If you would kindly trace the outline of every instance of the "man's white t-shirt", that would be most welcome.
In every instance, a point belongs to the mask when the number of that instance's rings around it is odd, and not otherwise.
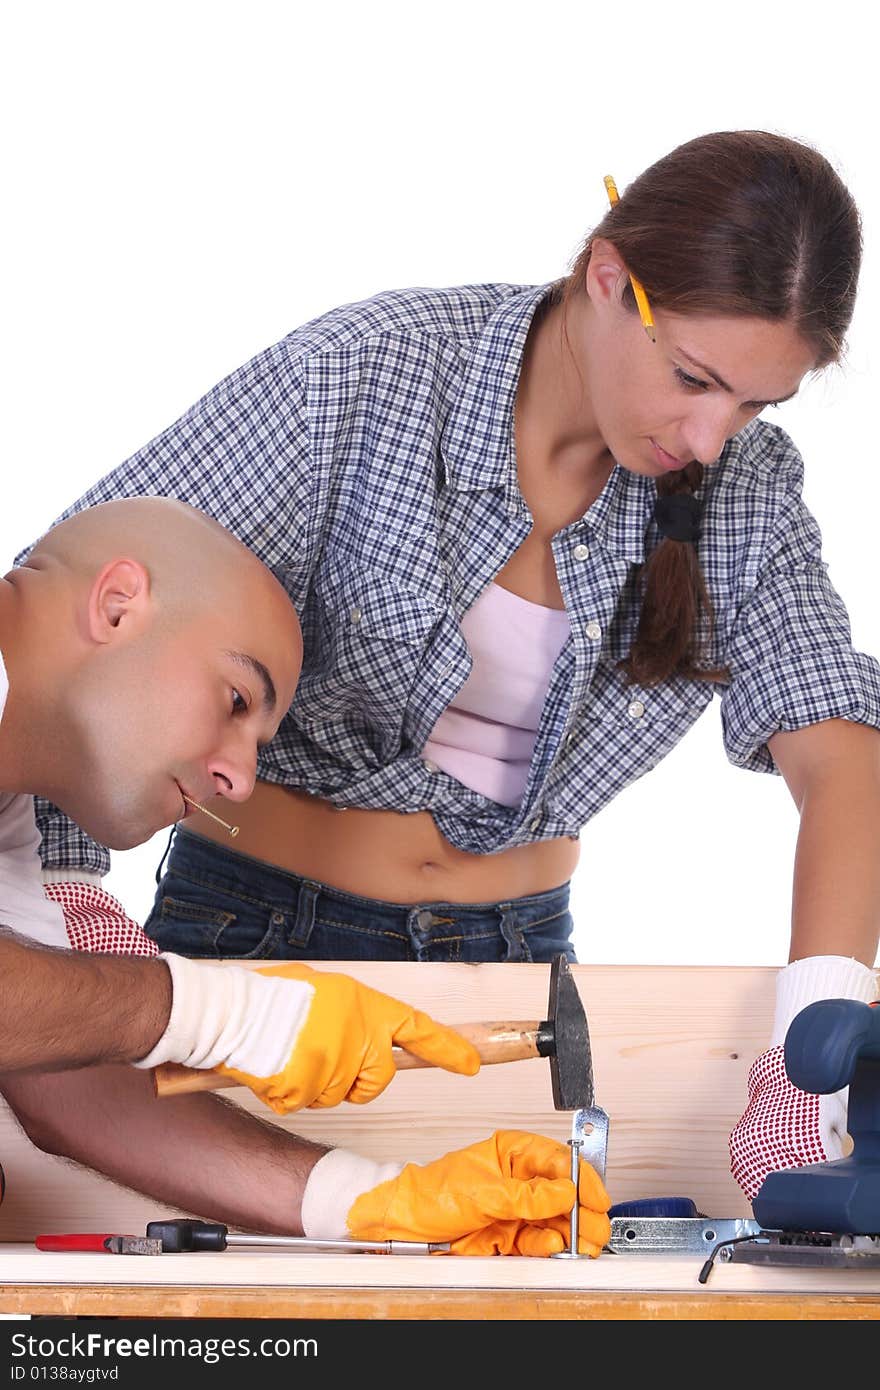
[[[68,948],[69,943],[61,907],[46,898],[43,892],[39,851],[39,834],[34,820],[33,801],[31,795],[0,792],[0,923],[33,940],[52,946]],[[0,721],[3,715],[9,686],[7,672],[0,652]]]

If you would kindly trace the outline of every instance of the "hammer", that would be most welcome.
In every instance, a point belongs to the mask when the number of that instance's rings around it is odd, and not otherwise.
[[[548,1017],[540,1022],[463,1023],[455,1025],[455,1030],[475,1046],[484,1065],[542,1056],[549,1058],[554,1105],[557,1110],[583,1110],[594,1107],[591,1052],[586,1016],[567,958],[561,953],[552,960],[550,971]],[[211,1070],[192,1069],[170,1063],[154,1069],[155,1093],[161,1097],[195,1091],[218,1090],[239,1084]],[[604,1176],[607,1118],[602,1110],[596,1113],[604,1118],[604,1133],[600,1122],[583,1142],[582,1152]],[[397,1070],[411,1069],[432,1065],[403,1049],[394,1048],[394,1059]]]

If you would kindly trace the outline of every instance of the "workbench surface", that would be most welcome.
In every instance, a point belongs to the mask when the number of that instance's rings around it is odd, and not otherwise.
[[[785,1269],[717,1262],[706,1286],[697,1284],[702,1258],[686,1255],[604,1255],[589,1262],[508,1257],[482,1258],[247,1251],[142,1257],[43,1253],[26,1244],[0,1245],[0,1311],[75,1316],[369,1318],[412,1319],[607,1318],[880,1318],[880,1271]]]

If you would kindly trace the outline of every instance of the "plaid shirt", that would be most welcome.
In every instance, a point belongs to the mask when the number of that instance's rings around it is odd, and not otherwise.
[[[524,346],[533,315],[551,287],[486,286],[389,292],[333,311],[302,327],[230,375],[169,428],[90,490],[70,511],[124,495],[177,496],[218,518],[260,556],[284,584],[301,617],[305,655],[296,698],[273,743],[261,753],[258,776],[348,806],[430,812],[447,841],[467,852],[492,853],[521,843],[577,834],[596,812],[669,753],[719,692],[727,756],[738,766],[774,772],[766,742],[773,734],[837,716],[880,726],[880,666],[852,649],[847,614],[821,562],[819,529],[801,500],[802,462],[782,430],[757,420],[728,443],[719,462],[706,471],[700,557],[717,617],[710,661],[730,668],[726,687],[677,676],[649,689],[627,683],[617,664],[630,648],[639,616],[638,568],[659,538],[652,517],[656,483],[616,467],[590,510],[555,536],[551,547],[572,630],[552,672],[523,799],[514,809],[491,801],[425,762],[423,746],[437,718],[464,684],[472,663],[459,627],[462,615],[530,533],[530,516],[517,484],[512,413]],[[38,807],[45,866],[107,871],[110,856],[45,802]]]

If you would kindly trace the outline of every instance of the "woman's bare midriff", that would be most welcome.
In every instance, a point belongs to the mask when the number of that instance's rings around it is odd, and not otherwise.
[[[359,896],[400,903],[454,902],[465,903],[502,902],[554,889],[570,879],[578,858],[578,841],[567,837],[512,848],[489,856],[462,852],[445,841],[428,812],[408,813],[350,808],[339,810],[326,800],[260,781],[250,799],[239,806],[217,801],[217,812],[241,828],[236,839],[206,816],[194,811],[185,821],[186,830],[266,863]]]

